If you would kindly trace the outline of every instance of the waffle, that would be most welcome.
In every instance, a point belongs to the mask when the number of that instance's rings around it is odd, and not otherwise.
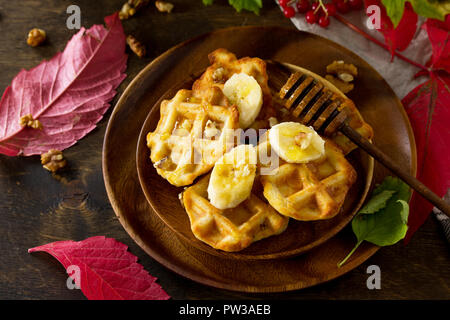
[[[229,252],[233,252],[242,250],[254,242],[270,236],[282,233],[287,227],[289,218],[283,216],[279,214],[269,205],[257,196],[256,187],[252,190],[250,197],[235,208],[223,210],[215,208],[209,201],[207,197],[207,191],[210,175],[207,175],[199,180],[196,184],[186,189],[182,195],[182,202],[188,214],[191,224],[191,229],[196,238],[206,243],[214,248]]]
[[[209,53],[208,58],[211,64],[202,75],[199,79],[194,82],[192,89],[194,97],[205,97],[211,87],[217,87],[222,90],[225,82],[235,73],[244,73],[253,77],[261,87],[263,95],[263,104],[260,113],[254,123],[250,126],[256,129],[268,127],[268,118],[275,116],[276,112],[272,105],[272,96],[271,91],[268,85],[268,75],[266,69],[266,64],[262,59],[246,57],[239,59],[232,53],[225,49],[221,48]]]
[[[208,103],[192,96],[192,91],[183,89],[178,91],[174,98],[170,100],[165,100],[161,103],[160,114],[160,119],[154,132],[149,132],[147,136],[147,144],[151,151],[150,158],[159,174],[175,186],[183,186],[191,184],[199,176],[209,171],[217,160],[233,145],[234,129],[239,128],[239,120],[237,107],[227,105],[221,91],[216,88],[208,91],[208,96],[212,97]],[[209,102],[221,102],[225,105],[213,105]]]
[[[280,166],[270,174],[261,176],[261,182],[264,188],[264,196],[273,207],[280,213],[297,220],[306,221],[328,219],[333,217],[338,214],[344,202],[347,193],[351,186],[356,180],[356,172],[349,162],[345,158],[341,150],[331,140],[326,140],[325,145],[325,155],[318,159],[308,163],[302,164],[297,164],[285,163],[280,158]],[[267,140],[258,147],[260,148],[267,147],[268,143]]]

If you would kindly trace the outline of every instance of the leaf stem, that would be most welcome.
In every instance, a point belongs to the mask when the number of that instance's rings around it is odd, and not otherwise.
[[[364,240],[359,240],[354,247],[350,252],[342,261],[337,264],[338,268],[340,268],[349,258],[356,250],[363,241]]]
[[[366,38],[367,39],[387,50],[390,51],[388,46],[384,43],[368,34],[355,25],[353,24],[343,17],[337,14],[334,17],[340,22],[347,26],[351,29],[355,31]],[[394,50],[393,54],[399,58],[410,64],[428,72],[431,71],[426,67],[412,60]]]

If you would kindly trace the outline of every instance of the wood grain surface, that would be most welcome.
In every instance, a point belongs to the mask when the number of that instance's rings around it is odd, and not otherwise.
[[[27,248],[58,240],[81,240],[91,236],[102,235],[113,237],[129,246],[131,251],[151,274],[158,277],[161,285],[174,299],[259,299],[263,298],[288,299],[450,299],[449,247],[435,219],[431,216],[406,247],[401,243],[380,250],[366,262],[351,272],[337,279],[321,285],[303,290],[280,294],[245,294],[216,289],[196,283],[179,276],[165,268],[143,252],[126,233],[115,216],[107,197],[102,176],[101,158],[104,132],[111,111],[109,111],[93,132],[65,152],[70,165],[66,172],[53,176],[41,167],[38,157],[20,158],[0,157],[0,212],[2,219],[0,226],[0,299],[85,299],[81,292],[67,289],[65,271],[56,260],[45,254],[28,255]],[[23,68],[29,69],[44,59],[48,59],[63,48],[75,31],[66,29],[66,8],[71,4],[80,5],[83,26],[102,23],[104,17],[119,9],[123,1],[119,0],[85,1],[62,1],[51,0],[44,1],[0,2],[0,29],[2,33],[0,40],[0,87],[2,91],[8,86],[14,76]],[[275,25],[293,27],[272,1],[264,1],[264,7],[259,17],[249,13],[237,13],[223,1],[216,1],[215,5],[205,8],[200,0],[174,1],[175,11],[169,15],[161,14],[152,6],[145,9],[130,20],[124,22],[125,31],[134,35],[147,45],[148,56],[142,60],[130,54],[127,72],[128,76],[122,84],[113,103],[135,75],[151,60],[177,43],[218,28],[241,25]],[[25,40],[27,33],[33,26],[47,30],[48,40],[45,46],[34,48],[27,47]],[[367,290],[367,267],[373,264],[380,266],[382,275],[382,290]]]

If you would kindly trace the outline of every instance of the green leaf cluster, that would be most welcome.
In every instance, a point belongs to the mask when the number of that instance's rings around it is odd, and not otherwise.
[[[384,246],[393,245],[405,237],[407,230],[407,225],[409,210],[408,202],[411,194],[408,185],[399,179],[392,177],[386,177],[382,183],[374,190],[371,198],[364,207],[360,210],[352,221],[352,228],[357,240],[356,245],[347,256],[338,265],[339,267],[343,265],[363,241],[367,241],[379,246]]]
[[[448,0],[381,0],[386,9],[387,14],[391,20],[395,29],[400,22],[403,15],[406,2],[410,2],[414,11],[419,15],[426,18],[431,18],[441,20],[445,20],[445,16],[450,13],[450,4]]]
[[[262,0],[228,0],[229,4],[234,7],[237,12],[241,12],[242,10],[246,10],[256,13],[254,14],[259,14],[259,11],[262,7]],[[209,5],[213,4],[213,0],[202,0],[204,5]]]

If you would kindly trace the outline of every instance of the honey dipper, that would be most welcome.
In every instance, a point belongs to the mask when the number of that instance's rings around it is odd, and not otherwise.
[[[347,123],[347,118],[346,108],[341,106],[344,101],[336,95],[322,83],[310,75],[302,72],[296,72],[291,74],[279,92],[280,97],[284,102],[284,106],[305,125],[311,126],[318,132],[327,136],[339,131],[347,137],[354,143],[395,174],[407,184],[444,213],[450,217],[450,205],[445,202],[421,182],[407,172],[399,165],[368,140],[362,136]],[[281,64],[268,61],[269,70],[275,67],[279,68],[286,68]],[[281,70],[277,70],[278,78]],[[286,73],[286,69],[282,70]]]

